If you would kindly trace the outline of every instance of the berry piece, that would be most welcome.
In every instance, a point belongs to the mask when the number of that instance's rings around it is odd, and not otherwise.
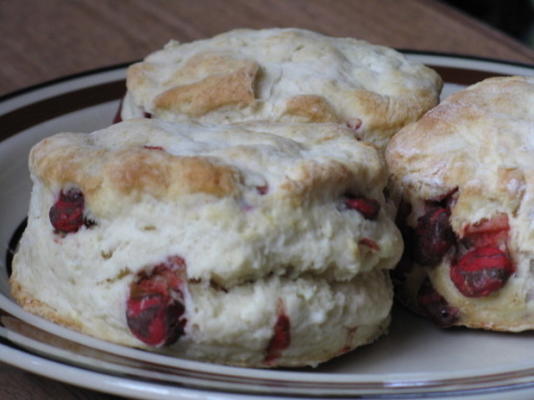
[[[449,305],[445,299],[435,290],[429,280],[427,278],[420,288],[417,297],[417,304],[424,313],[427,316],[437,325],[444,328],[452,326],[458,319],[459,313],[458,309]]]
[[[418,219],[415,231],[415,245],[413,248],[413,258],[417,263],[422,265],[433,266],[439,263],[443,257],[455,242],[455,237],[449,222],[450,212],[447,208],[437,207],[431,207],[423,216]]]
[[[401,199],[398,210],[395,222],[399,228],[403,238],[403,242],[405,243],[404,250],[401,259],[391,274],[396,282],[404,282],[407,274],[411,272],[414,266],[412,255],[414,251],[413,248],[416,242],[415,237],[415,229],[407,225],[406,221],[412,210],[412,206],[407,202]]]
[[[496,247],[480,247],[469,251],[465,254],[455,263],[451,265],[450,272],[450,277],[458,290],[466,297],[482,297],[487,296],[496,291],[504,286],[508,279],[514,272],[514,267],[507,254]]]
[[[340,350],[338,354],[340,355],[346,353],[351,350],[352,351],[354,338],[358,328],[356,325],[355,327],[351,327],[347,328],[347,332],[346,343]]]
[[[145,145],[142,147],[148,150],[151,150],[164,151],[164,148],[160,146],[153,146],[149,145]]]
[[[265,185],[257,186],[256,187],[257,192],[259,195],[263,195],[267,194],[269,190],[269,187],[266,183]]]
[[[122,114],[122,110],[124,101],[124,96],[123,96],[120,101],[118,107],[118,108],[113,119],[112,123],[115,124],[123,121],[121,114]]]
[[[62,190],[59,195],[59,197],[49,211],[49,218],[52,225],[57,233],[72,233],[77,232],[84,223],[84,195],[80,190],[72,188],[66,192]]]
[[[267,347],[266,354],[264,361],[266,364],[270,364],[277,359],[281,355],[282,351],[289,347],[291,339],[290,336],[290,321],[288,317],[283,310],[281,305],[278,312],[277,320],[273,329],[273,334]]]
[[[508,233],[510,229],[507,214],[502,213],[490,219],[484,219],[474,224],[465,227],[464,232],[463,240],[469,247],[498,247],[501,245],[505,245],[508,238]]]
[[[458,187],[455,187],[444,194],[436,197],[427,201],[427,204],[432,206],[432,205],[440,207],[444,207],[449,208],[453,207],[457,200],[458,196]]]
[[[120,100],[119,106],[116,112],[112,122],[113,124],[117,123],[122,122],[121,111],[122,111],[123,99]]]
[[[173,344],[183,334],[186,320],[183,316],[185,309],[182,289],[185,270],[185,261],[180,257],[171,257],[166,262],[156,266],[148,273],[144,271],[139,274],[137,280],[132,283],[130,289],[130,295],[127,301],[127,307],[126,314],[128,326],[133,335],[146,344],[152,346],[160,346]]]
[[[365,219],[374,220],[377,218],[380,210],[380,206],[379,202],[373,199],[369,199],[364,197],[349,197],[344,200],[345,206],[349,209],[358,211]]]
[[[374,251],[378,251],[380,250],[380,246],[374,240],[367,238],[361,238],[358,242],[358,244],[365,246]]]
[[[351,129],[356,130],[358,130],[362,125],[362,120],[358,118],[355,118],[351,120],[346,122],[346,126]]]

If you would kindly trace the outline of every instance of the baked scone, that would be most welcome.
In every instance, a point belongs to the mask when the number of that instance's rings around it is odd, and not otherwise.
[[[415,61],[411,61],[392,49],[349,38],[336,38],[305,30],[287,28],[258,30],[240,29],[221,34],[212,38],[183,44],[173,41],[129,68],[127,74],[127,93],[122,106],[122,120],[150,116],[171,121],[196,120],[205,123],[221,124],[258,120],[304,122],[336,122],[352,127],[361,138],[383,147],[391,135],[404,125],[415,120],[437,103],[443,80],[434,71]]]
[[[534,77],[505,77],[488,79],[452,95],[414,124],[407,126],[394,136],[387,149],[386,156],[390,170],[393,193],[402,198],[399,219],[406,241],[405,257],[395,272],[400,297],[410,306],[444,326],[458,325],[500,331],[522,331],[534,328],[534,226],[532,222],[534,211]]]
[[[353,130],[337,124],[252,124],[209,126],[142,119],[123,122],[90,134],[62,133],[43,140],[33,148],[29,159],[33,185],[27,228],[13,262],[12,295],[25,309],[98,338],[193,359],[236,365],[260,367],[315,365],[375,339],[387,329],[393,292],[388,272],[402,254],[402,237],[384,207],[383,190],[387,180],[384,164],[376,149],[355,139]]]

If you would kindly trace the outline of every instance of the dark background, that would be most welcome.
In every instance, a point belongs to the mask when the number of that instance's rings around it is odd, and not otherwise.
[[[534,49],[534,0],[440,0],[502,31],[528,45]]]

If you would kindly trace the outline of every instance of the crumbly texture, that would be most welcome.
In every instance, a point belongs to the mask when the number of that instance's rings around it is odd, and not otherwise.
[[[391,173],[391,187],[398,199],[411,206],[411,212],[404,216],[402,223],[414,228],[429,202],[449,196],[450,202],[450,225],[459,244],[450,249],[438,265],[432,267],[416,265],[400,279],[399,293],[406,303],[418,310],[416,297],[422,282],[428,277],[433,286],[449,305],[460,311],[454,325],[504,331],[518,331],[534,329],[534,279],[533,275],[534,257],[534,227],[532,223],[534,208],[534,79],[525,77],[505,77],[488,79],[454,94],[413,124],[409,125],[394,136],[387,149],[386,156]],[[463,295],[451,280],[450,273],[451,264],[458,258],[458,248],[477,229],[483,229],[486,242],[500,235],[507,238],[501,244],[516,270],[503,287],[488,296],[472,298]],[[479,234],[477,241],[485,239]]]
[[[212,38],[182,44],[172,40],[162,49],[146,57],[144,61],[133,65],[128,69],[127,80],[128,93],[123,103],[122,118],[142,117],[146,112],[158,118],[174,121],[196,120],[216,124],[256,120],[306,122],[337,122],[354,128],[360,138],[384,147],[392,134],[406,124],[415,120],[437,103],[442,85],[441,78],[432,70],[416,62],[408,60],[401,54],[392,49],[349,38],[336,38],[301,29],[277,29],[255,30],[241,29],[228,32]]]
[[[11,282],[13,296],[28,310],[101,339],[189,358],[236,365],[260,367],[315,365],[375,339],[387,329],[393,293],[387,271],[395,265],[402,251],[402,239],[385,208],[382,191],[387,179],[383,162],[376,149],[355,139],[354,131],[336,124],[250,124],[214,127],[143,119],[124,122],[90,134],[62,133],[43,140],[32,149],[30,163],[33,186],[27,227],[14,260]],[[184,262],[185,334],[174,344],[154,349],[133,336],[126,322],[126,303],[133,283],[142,273],[172,257],[180,257]],[[85,214],[92,222],[73,233],[59,234],[50,223],[49,212],[60,192],[76,187],[85,197]],[[265,358],[280,313],[290,320],[290,344],[274,357]],[[342,204],[347,195],[374,199],[382,206],[377,217],[370,219]]]

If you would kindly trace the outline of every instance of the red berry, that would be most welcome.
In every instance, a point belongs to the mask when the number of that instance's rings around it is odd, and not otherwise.
[[[374,220],[377,218],[380,210],[380,203],[374,199],[370,199],[363,197],[349,197],[344,200],[344,203],[347,208],[358,211],[365,219]]]
[[[464,255],[455,263],[451,265],[450,272],[450,277],[458,290],[466,297],[482,297],[487,296],[503,287],[509,278],[514,272],[514,267],[511,261],[505,252],[496,247],[480,247],[469,251]]]
[[[413,249],[415,242],[415,230],[411,227],[407,225],[407,219],[412,211],[412,206],[407,202],[401,199],[395,221],[401,232],[405,244],[403,253],[400,261],[392,272],[392,276],[396,281],[403,282],[407,274],[413,269],[414,265],[412,257]]]
[[[358,244],[365,246],[374,251],[378,251],[380,250],[380,246],[374,240],[367,238],[361,238],[358,242]]]
[[[459,313],[458,309],[449,305],[445,299],[435,290],[429,280],[427,278],[420,288],[417,297],[417,303],[419,307],[427,317],[428,317],[437,325],[444,328],[452,326],[458,319]]]
[[[358,118],[356,118],[346,122],[346,126],[351,129],[356,130],[358,130],[362,125],[362,120]]]
[[[156,266],[148,273],[143,271],[139,274],[138,279],[131,284],[126,313],[128,326],[132,333],[140,340],[150,346],[160,346],[173,344],[183,334],[186,321],[183,315],[185,311],[183,291],[182,291],[185,262],[181,257],[171,257],[166,262]]]
[[[56,232],[61,233],[72,233],[77,232],[84,223],[84,195],[80,190],[72,188],[65,193],[63,190],[60,192],[59,197],[49,211],[49,219]]]
[[[501,245],[506,244],[508,237],[508,233],[510,229],[507,214],[502,213],[490,219],[484,219],[474,224],[466,226],[464,229],[464,234],[463,239],[466,244],[472,247],[498,247]]]
[[[269,190],[269,187],[266,183],[265,185],[257,186],[256,187],[257,192],[259,195],[263,195],[267,194]]]
[[[442,258],[453,245],[455,241],[455,237],[449,222],[450,212],[447,208],[437,207],[431,207],[427,213],[418,219],[415,231],[415,241],[413,249],[413,258],[418,264],[432,266],[438,264]]]
[[[289,347],[291,339],[290,336],[290,321],[287,315],[283,311],[282,307],[280,307],[278,315],[277,320],[273,329],[273,334],[267,347],[266,354],[264,361],[265,363],[269,364],[281,356],[282,351]]]
[[[121,114],[124,98],[121,98],[119,105],[112,122],[113,124],[117,123],[122,122],[122,119]]]

